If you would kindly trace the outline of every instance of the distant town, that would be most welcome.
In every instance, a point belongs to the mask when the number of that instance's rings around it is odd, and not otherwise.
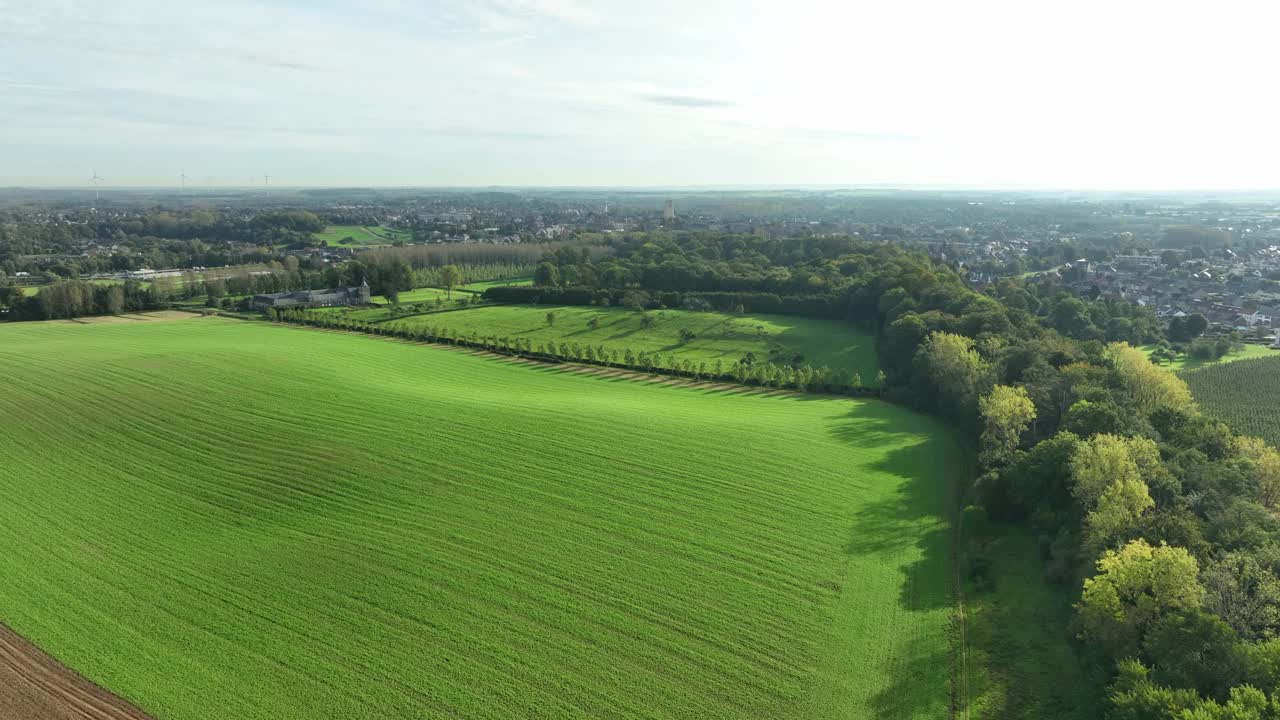
[[[7,190],[0,193],[0,271],[18,285],[35,286],[70,278],[148,281],[165,277],[227,277],[236,273],[272,274],[271,264],[293,257],[315,269],[381,249],[416,245],[537,244],[570,239],[607,244],[610,237],[649,233],[730,233],[772,238],[847,236],[914,247],[959,271],[974,288],[989,292],[1013,282],[1042,294],[1068,292],[1083,299],[1124,301],[1148,310],[1161,321],[1200,314],[1209,322],[1209,333],[1232,332],[1255,342],[1273,342],[1280,319],[1280,197],[1187,193],[1171,195],[857,191],[849,190],[766,192],[554,191],[276,190],[269,194],[252,191],[175,192],[150,190],[82,191]]]

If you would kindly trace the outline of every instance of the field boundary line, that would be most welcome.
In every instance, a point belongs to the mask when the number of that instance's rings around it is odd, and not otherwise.
[[[0,704],[0,715],[34,720],[75,717],[91,720],[152,720],[149,715],[133,704],[102,687],[60,662],[4,623],[0,623],[0,680],[7,688],[16,689],[16,694],[1,693],[0,700],[22,704],[16,708]]]
[[[896,405],[872,388],[860,394],[849,394],[807,391],[734,382],[722,378],[702,380],[661,372],[652,372],[622,365],[599,365],[568,360],[544,358],[528,354],[515,355],[464,344],[435,342],[338,328],[328,328],[283,322],[268,322],[267,324],[309,331],[327,332],[394,341],[404,344],[437,348],[500,360],[519,365],[542,366],[588,376],[613,377],[644,382],[651,385],[665,385],[676,387],[703,388],[763,396],[841,399],[877,399]],[[237,319],[254,321],[247,318],[228,316]]]

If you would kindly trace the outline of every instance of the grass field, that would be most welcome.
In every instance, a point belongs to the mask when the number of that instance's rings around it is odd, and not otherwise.
[[[337,225],[326,227],[324,231],[315,234],[316,242],[327,241],[329,246],[343,246],[347,247],[391,245],[395,240],[402,240],[406,242],[413,242],[410,232],[396,231],[381,227],[347,226]],[[345,240],[351,238],[350,243]]]
[[[1264,438],[1274,446],[1280,447],[1280,352],[1270,356],[1222,365],[1212,366],[1181,374],[1204,412],[1225,421],[1238,433]]]
[[[492,287],[511,286],[525,286],[532,285],[533,280],[530,276],[523,278],[515,278],[503,280],[491,280],[487,281],[467,283],[459,287],[465,290],[469,290],[475,292],[482,292],[487,289]]]
[[[934,420],[882,402],[662,385],[596,377],[408,343],[217,318],[92,325],[29,323],[0,326],[0,358],[9,379],[0,400],[0,619],[94,681],[163,719],[456,717],[941,718],[948,717],[949,497],[966,464],[956,441]]]
[[[400,304],[413,304],[425,302],[433,303],[438,299],[448,304],[454,304],[457,299],[469,299],[474,293],[467,292],[455,289],[451,295],[443,289],[438,288],[426,287],[400,293],[399,298]],[[389,303],[384,296],[375,296],[371,299],[376,303],[383,304]]]
[[[966,660],[969,682],[962,695],[969,698],[969,718],[1021,720],[1092,720],[1106,715],[1096,701],[1104,696],[1102,663],[1094,664],[1079,656],[1080,646],[1073,642],[1070,601],[1062,589],[1047,583],[1035,536],[1021,527],[997,525],[988,550],[991,560],[991,588],[977,593],[971,586],[966,601],[968,653]]]
[[[612,349],[669,353],[696,361],[722,361],[727,368],[750,351],[760,361],[790,362],[797,354],[815,368],[824,366],[859,372],[865,385],[874,386],[879,368],[872,338],[846,324],[831,321],[776,315],[735,316],[722,313],[670,310],[649,312],[654,324],[646,329],[639,313],[620,308],[527,306],[505,306],[470,309],[462,312],[406,318],[395,322],[413,326],[447,327],[459,336],[473,333],[524,338],[536,343],[552,341],[599,345]],[[680,330],[688,327],[697,337],[682,344]],[[546,324],[547,312],[555,313],[554,324]],[[594,317],[599,323],[594,329],[588,324]]]
[[[1174,361],[1161,364],[1160,367],[1176,372],[1189,371],[1205,367],[1243,360],[1270,356],[1274,353],[1280,357],[1280,353],[1265,346],[1246,344],[1236,351],[1230,353],[1216,360],[1198,360],[1185,353],[1181,355]],[[1149,354],[1156,346],[1150,345],[1139,348]]]

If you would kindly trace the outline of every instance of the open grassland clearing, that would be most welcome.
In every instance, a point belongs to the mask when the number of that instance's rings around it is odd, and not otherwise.
[[[392,230],[384,227],[373,227],[341,225],[327,226],[324,231],[315,234],[316,242],[325,241],[330,246],[343,246],[347,247],[366,246],[385,246],[397,241],[412,242],[412,235],[408,232]]]
[[[532,277],[515,278],[502,280],[492,280],[477,282],[470,282],[460,286],[460,289],[480,293],[492,287],[519,286],[527,286],[532,285],[533,281]]]
[[[1263,438],[1274,446],[1280,447],[1280,352],[1272,356],[1206,367],[1181,374],[1191,390],[1194,398],[1204,412],[1225,421],[1238,433]]]
[[[947,624],[951,609],[948,507],[965,454],[937,421],[882,402],[808,396],[772,397],[599,378],[373,338],[203,317],[189,322],[83,325],[28,323],[0,327],[0,361],[12,379],[0,400],[0,510],[0,578],[0,619],[79,672],[160,718],[473,717],[946,718],[949,706]]]
[[[560,306],[502,306],[477,308],[461,312],[405,318],[394,322],[410,327],[446,327],[455,338],[474,335],[519,338],[537,344],[572,342],[584,345],[602,345],[608,350],[667,353],[696,362],[721,362],[726,370],[749,354],[755,362],[795,363],[859,373],[865,386],[874,386],[879,368],[872,337],[840,322],[778,315],[732,315],[723,313],[668,310],[639,313],[621,308]],[[682,339],[681,330],[688,330],[692,337]],[[548,324],[548,313],[554,317]]]
[[[441,288],[429,287],[425,287],[399,293],[399,303],[403,305],[407,304],[430,303],[435,304],[437,300],[443,305],[456,305],[458,300],[467,301],[476,293],[466,291],[456,288],[451,292]],[[389,304],[388,300],[382,295],[371,297],[373,302],[380,304]]]
[[[1190,371],[1205,367],[1237,361],[1274,356],[1280,357],[1280,352],[1263,345],[1245,344],[1239,348],[1215,360],[1205,360],[1194,358],[1188,353],[1180,354],[1177,359],[1169,362],[1160,363],[1160,367],[1176,372]],[[1142,351],[1149,354],[1157,347],[1153,345],[1142,346]]]
[[[956,660],[960,698],[967,699],[968,715],[957,713],[957,717],[1016,719],[1094,720],[1104,715],[1096,700],[1104,695],[1101,667],[1079,656],[1084,650],[1073,641],[1070,601],[1063,587],[1049,583],[1044,577],[1044,564],[1039,556],[1037,538],[1021,527],[998,525],[988,546],[992,571],[987,588],[968,587],[964,604],[966,652]]]

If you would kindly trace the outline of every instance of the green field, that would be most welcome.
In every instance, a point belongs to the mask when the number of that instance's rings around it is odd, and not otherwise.
[[[1101,667],[1089,664],[1073,642],[1070,600],[1061,586],[1052,585],[1043,578],[1045,569],[1035,536],[1022,527],[996,525],[988,550],[991,561],[991,587],[979,591],[970,584],[966,598],[967,652],[960,662],[960,674],[967,679],[961,694],[968,699],[972,718],[1090,720],[1105,716],[1096,700],[1104,695]]]
[[[549,341],[601,345],[609,349],[672,353],[678,357],[711,363],[720,360],[727,368],[751,352],[758,361],[791,362],[798,354],[806,364],[859,372],[866,386],[874,386],[879,367],[872,338],[846,324],[832,321],[775,315],[736,316],[722,313],[669,310],[649,312],[654,324],[646,329],[640,313],[616,307],[505,306],[478,308],[442,315],[419,316],[395,321],[412,327],[425,326],[449,328],[457,337],[474,333],[528,339],[536,344]],[[697,336],[688,342],[681,342],[680,329],[687,328]],[[545,322],[548,311],[555,314],[553,325]],[[588,324],[593,317],[599,321],[594,329]]]
[[[451,294],[440,288],[425,287],[399,293],[400,304],[413,304],[426,302],[433,303],[438,299],[447,304],[455,304],[458,299],[468,299],[474,294],[456,289]],[[379,295],[371,298],[373,302],[381,304],[388,304],[387,298]]]
[[[422,287],[400,293],[399,300],[401,304],[409,304],[425,302],[430,302],[434,303],[437,298],[450,305],[460,298],[465,299],[472,295],[480,293],[491,287],[514,285],[528,285],[532,283],[532,279],[513,279],[511,280],[495,280],[473,283],[469,283],[455,287],[451,294],[442,288],[434,287]],[[379,295],[372,298],[373,302],[383,304],[388,302],[385,297]]]
[[[1238,350],[1232,352],[1216,360],[1202,360],[1196,359],[1185,353],[1181,354],[1176,360],[1161,364],[1160,367],[1176,372],[1189,371],[1209,366],[1222,364],[1242,360],[1271,356],[1273,353],[1279,355],[1276,351],[1266,346],[1250,344],[1245,344]],[[1148,354],[1156,348],[1153,344],[1139,348]]]
[[[937,421],[879,401],[687,387],[596,377],[390,340],[215,318],[144,323],[28,323],[0,326],[0,359],[9,377],[0,407],[0,619],[84,675],[165,719],[460,717],[945,718],[949,715],[950,497],[967,464],[957,442]]]
[[[434,288],[420,288],[400,294],[400,304],[394,307],[384,296],[371,296],[372,306],[335,307],[313,308],[307,312],[315,314],[335,315],[354,320],[366,322],[382,322],[398,317],[397,310],[404,313],[427,312],[443,309],[455,309],[465,306],[466,302],[479,298],[477,294],[454,290],[451,296],[442,289]],[[438,299],[440,304],[435,304]]]
[[[390,245],[397,240],[401,240],[407,243],[412,242],[412,236],[409,232],[391,230],[383,227],[348,226],[336,225],[326,227],[324,231],[314,234],[316,242],[325,241],[331,246],[357,247],[362,246],[379,246]],[[351,238],[350,243],[345,240]]]
[[[1238,433],[1263,438],[1276,447],[1280,447],[1280,352],[1268,357],[1208,367],[1180,374],[1191,390],[1194,398],[1206,414],[1224,420]]]
[[[462,289],[477,292],[482,292],[487,289],[492,287],[511,286],[527,286],[532,285],[533,281],[531,277],[515,278],[501,280],[493,280],[477,282],[470,282],[459,287]]]

